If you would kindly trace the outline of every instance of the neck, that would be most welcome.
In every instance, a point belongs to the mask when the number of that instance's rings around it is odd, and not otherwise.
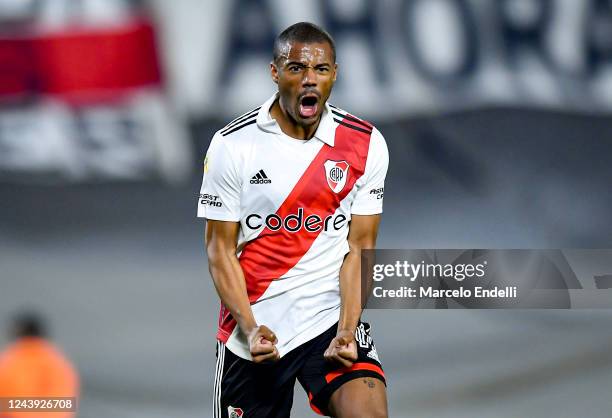
[[[276,120],[283,133],[293,138],[304,140],[312,139],[317,129],[321,119],[320,115],[315,123],[306,126],[298,124],[283,107],[279,98],[277,98],[271,108],[270,111],[271,116]]]

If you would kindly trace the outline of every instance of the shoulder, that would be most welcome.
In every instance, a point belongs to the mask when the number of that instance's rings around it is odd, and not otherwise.
[[[211,140],[208,150],[207,155],[211,157],[221,155],[239,155],[253,143],[253,130],[257,130],[256,120],[259,111],[261,107],[258,107],[237,117],[220,129],[215,132]]]
[[[247,132],[251,131],[251,129],[256,128],[256,122],[258,114],[262,106],[260,106],[237,117],[215,133],[215,137],[226,138],[232,138],[232,140],[242,137]]]
[[[349,112],[334,105],[330,103],[329,105],[333,119],[336,124],[344,126],[355,130],[361,132],[373,135],[380,135],[380,133],[372,123]]]
[[[370,138],[370,150],[379,153],[377,152],[388,153],[385,139],[381,132],[376,127],[374,124],[368,121],[338,107],[330,103],[329,104],[334,121],[336,124],[350,128],[358,132],[362,132],[368,134]]]

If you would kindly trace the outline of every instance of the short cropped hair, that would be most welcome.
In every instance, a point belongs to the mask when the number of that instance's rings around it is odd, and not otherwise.
[[[277,36],[274,43],[273,52],[273,59],[276,64],[281,55],[282,47],[287,43],[295,42],[312,43],[322,43],[326,42],[331,46],[333,62],[335,63],[336,55],[335,42],[329,33],[320,27],[310,22],[300,22],[290,26]]]
[[[47,337],[47,329],[44,318],[38,313],[34,311],[23,311],[14,315],[12,322],[12,338],[33,337]]]

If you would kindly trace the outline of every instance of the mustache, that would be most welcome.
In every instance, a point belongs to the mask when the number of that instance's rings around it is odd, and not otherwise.
[[[300,93],[299,97],[298,95],[298,100],[301,101],[304,97],[311,96],[316,96],[320,101],[321,97],[321,96],[320,92],[315,89],[307,89]]]

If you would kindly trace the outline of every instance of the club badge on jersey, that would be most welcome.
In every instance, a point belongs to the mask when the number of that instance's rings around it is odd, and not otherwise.
[[[324,164],[325,169],[326,173],[327,182],[329,186],[334,193],[340,193],[344,187],[346,183],[348,175],[349,164],[345,161],[337,161],[327,160]]]
[[[242,409],[241,408],[237,408],[230,406],[228,406],[228,417],[231,418],[246,418]]]

